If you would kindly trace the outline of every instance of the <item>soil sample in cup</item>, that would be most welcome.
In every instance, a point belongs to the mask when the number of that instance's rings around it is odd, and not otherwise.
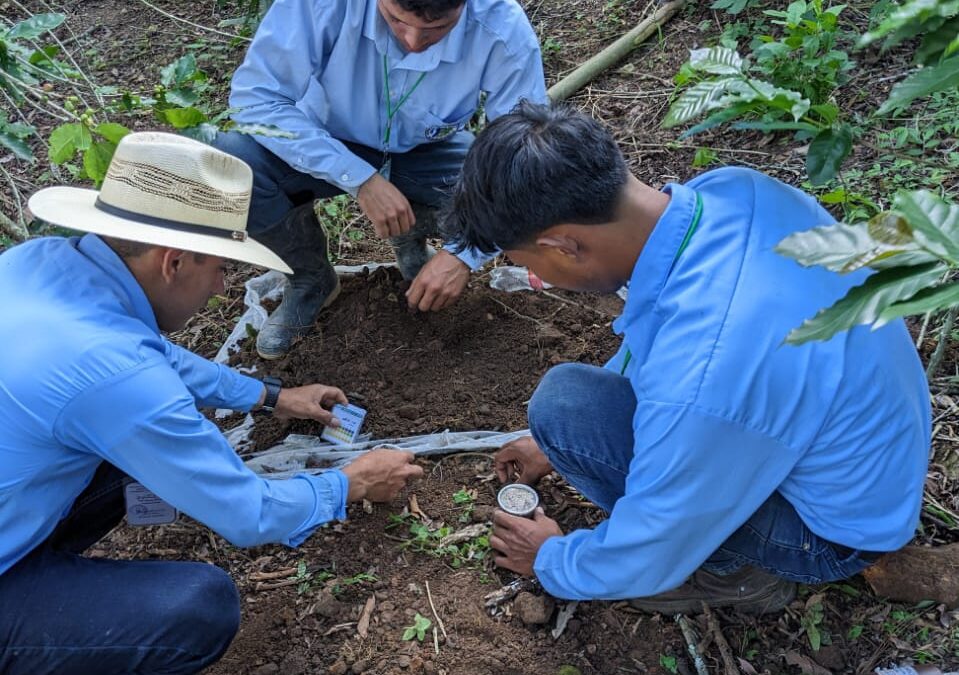
[[[518,483],[512,483],[501,488],[497,496],[497,501],[501,509],[512,515],[527,517],[531,517],[539,502],[539,498],[537,492],[529,486]]]

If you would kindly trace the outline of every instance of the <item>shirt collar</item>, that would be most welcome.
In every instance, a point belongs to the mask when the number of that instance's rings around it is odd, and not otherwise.
[[[654,307],[667,280],[683,241],[691,225],[695,214],[696,194],[692,188],[671,182],[661,190],[672,197],[654,227],[635,265],[630,279],[627,300],[621,316],[614,321],[613,328],[617,334],[624,332],[627,326],[641,316],[647,316]]]
[[[77,244],[77,250],[105,274],[115,288],[119,299],[128,313],[141,321],[156,334],[160,333],[152,307],[144,291],[121,258],[96,234],[85,234]]]
[[[385,20],[380,13],[377,6],[377,0],[367,0],[366,14],[363,25],[363,36],[373,41],[379,54],[385,54],[392,63],[393,67],[423,72],[434,71],[441,61],[455,63],[461,60],[465,46],[467,25],[469,20],[470,4],[467,0],[455,26],[440,42],[419,53],[405,53],[397,42]]]

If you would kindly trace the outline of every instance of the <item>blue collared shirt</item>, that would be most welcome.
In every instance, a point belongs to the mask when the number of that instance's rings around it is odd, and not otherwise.
[[[819,268],[806,269],[772,250],[788,234],[834,221],[810,196],[764,175],[740,167],[710,171],[684,185],[667,186],[672,198],[636,262],[624,311],[613,325],[624,344],[607,366],[620,373],[624,365],[638,402],[633,424],[635,443],[623,497],[617,501],[608,519],[593,530],[581,530],[545,541],[535,560],[535,574],[553,596],[573,599],[642,597],[678,586],[777,490],[795,507],[805,524],[820,537],[855,549],[893,551],[909,541],[918,522],[931,433],[929,393],[923,370],[903,322],[897,321],[875,331],[862,325],[826,341],[794,346],[782,344],[788,332],[864,280],[865,272],[841,276]],[[697,191],[703,202],[702,220],[678,259],[677,252],[692,222]]]
[[[5,299],[0,324],[4,348],[0,352],[0,532],[0,574],[42,542],[68,512],[103,460],[113,464],[178,509],[206,524],[239,547],[274,542],[297,546],[320,524],[344,516],[347,479],[339,470],[282,481],[263,479],[246,468],[215,426],[197,411],[198,405],[248,411],[264,391],[260,382],[180,348],[162,337],[146,295],[120,258],[95,234],[80,238],[42,238],[22,244],[0,254],[0,291]]]
[[[545,83],[538,40],[520,6],[513,0],[467,0],[457,24],[442,40],[420,53],[404,53],[377,8],[377,0],[276,0],[262,21],[244,61],[233,77],[230,105],[241,109],[233,115],[238,122],[274,125],[297,135],[294,139],[253,136],[260,143],[295,169],[338,186],[355,196],[358,189],[377,169],[348,150],[343,140],[400,154],[427,143],[440,141],[466,126],[480,105],[481,93],[486,92],[485,113],[492,120],[508,112],[523,98],[539,103],[547,102]],[[384,141],[388,120],[383,57],[387,63],[392,108],[409,92],[393,118],[389,142]],[[458,257],[474,268],[477,258],[465,252]]]

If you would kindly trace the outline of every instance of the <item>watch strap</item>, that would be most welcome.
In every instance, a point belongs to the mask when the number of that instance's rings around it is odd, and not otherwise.
[[[266,390],[266,394],[261,409],[270,412],[275,410],[282,387],[282,382],[279,378],[273,377],[265,377],[262,381]]]

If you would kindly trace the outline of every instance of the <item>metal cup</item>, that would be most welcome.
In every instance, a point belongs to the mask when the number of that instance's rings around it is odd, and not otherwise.
[[[531,486],[519,483],[513,483],[502,486],[497,495],[497,503],[502,510],[512,515],[523,517],[532,517],[534,511],[539,504],[539,495]]]

